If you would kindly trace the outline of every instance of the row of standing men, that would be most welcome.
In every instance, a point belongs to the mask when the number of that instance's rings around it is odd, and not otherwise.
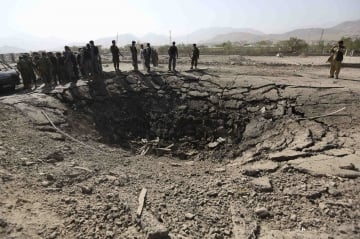
[[[60,84],[64,84],[70,82],[76,82],[81,76],[90,79],[102,73],[102,67],[101,58],[98,47],[94,45],[94,41],[90,41],[86,46],[78,49],[78,53],[73,53],[69,47],[65,45],[63,53],[59,52],[54,53],[52,52],[42,52],[41,54],[34,52],[31,56],[27,54],[20,55],[17,67],[22,77],[25,89],[31,89],[34,84],[37,88],[37,79],[36,75],[48,86]],[[150,70],[150,62],[152,62],[154,66],[158,66],[158,54],[156,50],[150,46],[150,43],[146,43],[146,49],[141,43],[140,48],[140,58],[144,68],[149,72]],[[174,41],[172,45],[168,50],[169,60],[168,71],[176,71],[176,59],[178,59],[178,50]],[[120,71],[119,67],[120,55],[123,56],[116,44],[114,39],[110,48],[113,58],[114,67],[116,71]],[[133,41],[130,49],[134,70],[138,72],[138,52],[135,41]],[[191,69],[196,68],[200,53],[198,48],[193,43],[193,50],[191,58]]]
[[[31,89],[34,84],[37,88],[37,79],[36,74],[46,86],[61,84],[64,84],[70,82],[75,82],[80,78],[80,74],[85,78],[91,78],[101,73],[102,72],[101,59],[98,48],[95,46],[93,41],[90,41],[85,47],[79,48],[79,53],[73,53],[69,47],[65,45],[63,53],[59,52],[54,53],[52,52],[43,52],[40,54],[36,52],[32,53],[32,55],[28,54],[21,54],[17,63],[17,67],[21,75],[25,89]]]
[[[143,44],[140,45],[140,58],[142,62],[144,68],[150,73],[150,62],[152,61],[153,65],[156,66],[158,65],[158,54],[156,50],[150,46],[150,43],[147,43],[145,49]],[[168,68],[169,72],[176,71],[176,60],[179,58],[178,49],[176,46],[176,42],[172,42],[172,46],[169,47],[168,51],[169,59]],[[116,43],[114,39],[110,48],[113,58],[114,67],[116,71],[119,71],[119,64],[120,60],[119,59],[120,55],[123,56],[116,45]],[[132,60],[132,64],[135,71],[138,71],[138,50],[136,46],[136,41],[132,41],[132,46],[131,44],[130,49]],[[191,70],[195,65],[195,70],[197,67],[197,65],[200,54],[200,52],[196,45],[197,44],[193,44],[193,49],[191,57]]]

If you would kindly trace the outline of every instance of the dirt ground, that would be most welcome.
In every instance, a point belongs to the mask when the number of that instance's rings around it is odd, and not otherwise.
[[[309,238],[360,238],[360,68],[348,67],[342,69],[338,80],[328,78],[329,70],[323,57],[282,57],[201,56],[198,71],[189,71],[189,59],[181,58],[178,62],[177,74],[167,73],[166,57],[159,58],[161,63],[150,75],[132,73],[129,62],[120,63],[121,74],[110,73],[100,83],[83,81],[50,89],[42,88],[29,92],[18,89],[15,94],[2,93],[0,102],[0,238],[170,238],[174,239],[207,238],[264,239],[293,238],[305,239]],[[111,109],[136,106],[134,99],[148,100],[146,107],[164,105],[167,111],[151,109],[150,119],[154,121],[149,128],[149,135],[169,135],[158,141],[153,138],[129,137],[129,148],[115,140],[127,130],[122,124],[137,120],[137,115],[125,122],[125,116],[110,115]],[[175,121],[160,123],[178,117],[199,117],[205,130],[196,129],[187,135],[176,133],[186,129]],[[144,207],[138,216],[139,196],[143,188],[147,190]],[[360,57],[346,57],[345,63],[360,64]],[[112,65],[106,64],[103,70],[112,71]],[[59,131],[50,124],[46,116],[50,118]],[[175,102],[170,98],[176,95],[180,98]],[[182,135],[176,141],[171,135]],[[141,128],[129,125],[129,130]],[[170,108],[179,102],[175,111]],[[107,116],[96,118],[102,112]],[[100,91],[103,86],[107,93]]]

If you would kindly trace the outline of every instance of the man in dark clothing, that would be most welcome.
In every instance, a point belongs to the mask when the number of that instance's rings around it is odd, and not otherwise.
[[[24,89],[31,89],[31,86],[33,82],[35,83],[36,78],[33,67],[33,64],[31,60],[27,55],[22,55],[24,56],[20,56],[17,65],[18,70],[20,71],[24,86]]]
[[[335,73],[335,78],[338,79],[339,74],[341,67],[341,62],[343,61],[343,57],[346,51],[346,47],[343,44],[343,40],[339,41],[337,45],[332,48],[330,52],[331,52],[331,56],[329,57],[328,62],[330,62],[330,78],[333,78]]]
[[[65,74],[66,76],[65,67],[65,60],[61,53],[59,52],[56,53],[57,65],[57,75],[59,84],[64,84],[65,82]]]
[[[48,52],[47,55],[51,64],[50,65],[50,73],[52,81],[57,85],[57,60],[55,56],[54,56],[52,52]]]
[[[94,41],[91,40],[89,43],[90,43],[90,51],[92,67],[92,72],[94,72],[94,74],[99,74],[101,70],[100,65],[100,59],[98,47],[94,45]]]
[[[77,54],[76,59],[81,75],[81,76],[85,76],[84,67],[83,62],[84,52],[83,48],[78,48],[79,53]]]
[[[84,69],[85,74],[87,78],[88,78],[90,74],[92,79],[94,75],[94,74],[93,70],[92,72],[91,57],[91,48],[89,43],[88,45],[87,43],[86,48],[83,49],[84,51],[83,61]]]
[[[65,70],[65,74],[66,82],[71,82],[73,81],[75,77],[73,63],[74,56],[70,48],[71,47],[65,46],[64,49],[65,49],[64,56]]]
[[[37,64],[37,68],[39,72],[41,78],[45,84],[45,86],[50,86],[51,82],[51,77],[50,73],[51,63],[48,57],[47,56],[46,52],[42,52],[41,57],[38,61]]]
[[[79,78],[79,71],[77,59],[77,53],[73,53],[71,56],[71,60],[73,64],[73,69],[74,75],[73,82],[75,82],[76,83]]]
[[[150,43],[147,43],[147,46],[144,53],[145,66],[147,70],[147,72],[150,72],[150,64],[152,52],[152,50],[150,46]]]
[[[138,71],[137,53],[136,42],[134,41],[132,41],[132,45],[130,47],[131,54],[132,58],[132,62],[134,69],[134,71]]]
[[[168,50],[169,59],[169,63],[168,68],[170,72],[171,70],[171,65],[173,66],[173,70],[175,73],[176,69],[175,71],[176,65],[176,60],[178,57],[178,50],[176,46],[174,45],[177,43],[173,42],[173,44]]]
[[[118,47],[117,48],[115,40],[112,40],[112,44],[110,48],[110,50],[112,54],[112,60],[114,65],[115,71],[120,71],[119,67],[120,59],[120,55],[123,56],[120,51]]]
[[[191,68],[189,69],[193,69],[193,67],[194,65],[196,70],[197,69],[197,65],[200,53],[199,49],[197,48],[196,44],[193,44],[193,48],[191,60]]]

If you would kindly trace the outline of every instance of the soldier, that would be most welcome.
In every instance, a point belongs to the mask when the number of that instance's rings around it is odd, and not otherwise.
[[[115,40],[112,40],[112,44],[110,48],[110,50],[112,54],[112,60],[114,65],[115,71],[120,71],[119,67],[120,59],[119,60],[120,54],[123,58],[123,56],[120,51],[118,47],[117,48]]]
[[[94,74],[91,62],[91,49],[90,44],[87,44],[85,49],[84,47],[83,49],[84,53],[83,58],[84,71],[87,78],[90,76],[93,77],[94,75]]]
[[[92,68],[92,72],[93,72],[95,76],[95,74],[99,74],[101,70],[100,69],[100,60],[99,51],[98,47],[94,45],[94,41],[91,40],[89,43],[90,43],[90,52]]]
[[[79,72],[77,58],[77,53],[73,53],[71,56],[71,60],[73,65],[73,69],[74,75],[73,82],[75,82],[76,83],[79,78]]]
[[[145,58],[144,54],[145,56],[145,51],[144,46],[142,43],[140,46],[140,57],[143,70],[144,70],[146,69],[145,64]]]
[[[78,48],[79,53],[77,55],[76,60],[79,67],[80,72],[82,76],[85,76],[83,61],[84,53],[84,48]]]
[[[65,60],[60,51],[56,53],[57,63],[57,68],[56,66],[57,71],[57,75],[59,84],[64,84],[65,82],[65,64]]]
[[[134,71],[138,71],[138,66],[137,53],[136,42],[134,41],[132,41],[132,45],[130,47],[131,54],[132,58],[132,62],[134,69]]]
[[[175,71],[176,65],[176,59],[178,59],[178,50],[176,46],[174,45],[177,43],[173,42],[172,46],[168,49],[169,61],[169,63],[168,68],[170,73],[171,71],[171,65],[173,66],[173,70],[175,73],[176,69]]]
[[[146,47],[144,55],[145,65],[146,68],[148,73],[150,72],[150,64],[152,52],[152,50],[150,46],[150,43],[147,43],[147,47]]]
[[[20,55],[16,66],[20,73],[21,77],[23,81],[24,87],[24,89],[29,89],[26,73],[24,67],[24,62],[23,57],[24,56]]]
[[[34,70],[34,65],[31,59],[28,54],[25,54],[23,58],[25,63],[24,65],[25,65],[26,76],[28,77],[28,81],[27,79],[30,89],[32,86],[32,84],[34,84],[36,89],[37,85],[36,87],[36,76]]]
[[[191,59],[191,67],[190,70],[191,68],[192,70],[194,65],[196,70],[197,69],[197,65],[200,53],[199,49],[197,48],[196,44],[193,44],[193,49]]]
[[[343,55],[344,55],[346,51],[346,47],[343,45],[343,41],[341,40],[340,40],[337,45],[332,48],[330,52],[331,52],[332,55],[329,57],[328,62],[330,62],[330,74],[329,78],[333,78],[335,73],[335,78],[338,79],[339,74],[341,67],[341,63],[343,60]]]
[[[156,49],[152,48],[151,60],[154,67],[157,67],[158,65],[158,53]]]
[[[39,72],[40,76],[40,77],[43,81],[44,84],[45,82],[45,86],[50,86],[51,82],[51,75],[50,73],[51,63],[47,56],[46,52],[42,52],[41,56],[37,63],[37,68]]]
[[[68,46],[65,46],[64,48],[65,50],[64,55],[64,59],[65,77],[66,81],[68,82],[72,81],[75,77],[73,66],[73,60],[74,56],[71,50]]]
[[[57,68],[56,70],[57,66],[57,60],[56,58],[52,52],[48,52],[47,55],[49,60],[51,64],[50,65],[50,74],[51,78],[55,84],[56,86],[57,84]]]

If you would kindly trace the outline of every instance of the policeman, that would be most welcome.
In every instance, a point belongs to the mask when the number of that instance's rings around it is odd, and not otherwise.
[[[332,55],[330,56],[328,60],[330,63],[330,74],[329,78],[333,78],[335,74],[335,78],[338,79],[339,74],[341,67],[341,62],[343,61],[343,57],[346,51],[346,47],[343,45],[343,41],[341,40],[340,40],[337,45],[333,47],[330,51]]]
[[[192,70],[194,65],[196,70],[197,69],[197,65],[200,53],[199,49],[197,48],[196,44],[193,44],[193,49],[191,59],[191,67],[190,70],[191,68]]]
[[[130,46],[130,50],[132,58],[132,62],[134,69],[134,71],[138,71],[138,66],[137,53],[136,42],[134,41],[132,41],[132,45]]]
[[[150,64],[152,52],[152,50],[150,46],[150,43],[147,43],[147,46],[144,53],[145,66],[147,70],[148,74],[150,71]]]
[[[176,59],[178,59],[178,50],[176,46],[174,45],[177,43],[173,42],[171,47],[168,50],[169,59],[169,63],[168,67],[169,73],[171,70],[171,64],[173,68],[174,73],[176,70],[175,71],[176,65]]]
[[[120,59],[119,60],[120,55],[123,56],[120,51],[119,49],[116,45],[116,44],[115,40],[112,40],[112,44],[110,48],[110,50],[112,54],[112,60],[114,65],[115,71],[120,71],[119,67]]]

